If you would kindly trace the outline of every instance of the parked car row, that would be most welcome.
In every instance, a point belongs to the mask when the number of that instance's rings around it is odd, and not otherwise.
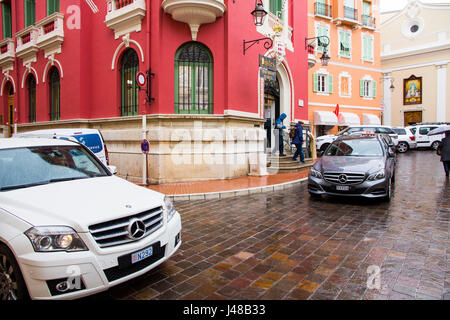
[[[104,150],[103,139],[92,132],[67,132],[58,139],[51,139],[45,134],[34,134],[37,138],[0,138],[0,300],[11,300],[28,298],[37,299],[72,299],[96,293],[141,275],[165,261],[177,251],[181,244],[181,218],[170,200],[162,194],[129,182],[114,175],[115,168],[107,166],[106,157],[97,157],[98,151]],[[82,143],[95,142],[95,148],[89,148]]]
[[[365,132],[370,132],[378,134],[385,134],[391,137],[395,145],[395,150],[400,153],[404,153],[411,149],[422,148],[432,148],[436,150],[441,140],[443,139],[444,135],[429,136],[428,133],[433,130],[445,124],[418,124],[405,127],[377,126],[370,126],[366,125],[350,126],[334,135],[330,135],[320,136],[316,138],[316,147],[319,154],[323,154],[331,143],[340,137],[358,134]]]

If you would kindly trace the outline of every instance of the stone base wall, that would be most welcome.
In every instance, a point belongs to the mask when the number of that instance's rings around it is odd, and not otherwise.
[[[144,122],[142,116],[106,119],[62,121],[33,124],[18,125],[18,132],[52,128],[95,128],[100,130],[105,140],[109,153],[110,164],[117,167],[118,175],[130,181],[139,183],[143,183],[143,169],[147,169],[147,183],[152,184],[205,180],[224,179],[230,179],[250,175],[267,175],[264,142],[266,134],[263,128],[264,120],[259,119],[226,115],[147,115]],[[150,152],[145,156],[141,151],[141,143],[144,137],[150,142]],[[147,165],[144,167],[145,157]],[[143,129],[145,125],[145,134]]]

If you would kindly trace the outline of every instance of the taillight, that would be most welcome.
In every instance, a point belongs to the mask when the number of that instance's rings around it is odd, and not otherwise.
[[[104,148],[105,146],[105,156],[107,164],[108,166],[109,164],[109,156],[107,147],[105,144]]]
[[[413,141],[415,141],[415,136],[410,136],[410,140]]]
[[[392,138],[394,139],[398,139],[398,135],[393,135]]]

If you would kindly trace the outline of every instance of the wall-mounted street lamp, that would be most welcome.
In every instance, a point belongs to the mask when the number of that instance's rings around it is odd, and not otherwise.
[[[390,86],[390,90],[393,91],[395,89],[394,84],[393,85],[395,79],[391,77],[390,79],[391,85]]]
[[[330,43],[330,41],[329,37],[325,36],[317,36],[319,37],[305,38],[305,50],[308,50],[308,46],[311,46],[317,41],[318,46],[320,46],[324,48],[324,52],[320,58],[322,66],[327,66],[330,59],[329,55],[327,53],[328,47]]]
[[[265,18],[267,14],[267,11],[265,10],[261,0],[255,0],[255,8],[251,13],[254,19],[254,22],[255,26],[262,26],[264,23]],[[243,51],[244,55],[249,48],[258,43],[261,41],[264,41],[264,47],[267,51],[268,50],[272,47],[274,41],[270,38],[266,37],[267,38],[262,38],[254,40],[250,40],[248,41],[244,40],[243,47]]]

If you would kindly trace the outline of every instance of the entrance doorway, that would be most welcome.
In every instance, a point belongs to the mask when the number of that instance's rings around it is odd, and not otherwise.
[[[422,111],[405,111],[404,114],[404,125],[405,127],[411,125],[422,122],[423,116]]]
[[[265,95],[264,112],[264,116],[266,120],[264,127],[266,131],[266,153],[274,153],[279,150],[275,150],[277,144],[275,140],[275,131],[276,120],[280,115],[280,89],[279,85],[278,81],[266,80],[264,90]]]
[[[5,117],[7,128],[7,137],[11,137],[14,131],[14,90],[12,84],[8,81],[5,86],[5,91],[3,91],[8,93],[5,100],[6,100],[6,105],[7,105]]]

